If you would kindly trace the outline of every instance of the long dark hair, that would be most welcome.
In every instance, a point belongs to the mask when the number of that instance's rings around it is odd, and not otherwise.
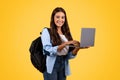
[[[52,44],[55,45],[60,45],[62,42],[58,33],[57,32],[57,27],[54,22],[54,17],[57,12],[63,12],[65,15],[65,21],[62,27],[61,28],[62,32],[69,41],[74,39],[72,37],[71,35],[68,23],[66,13],[64,9],[60,7],[58,7],[54,9],[51,16],[50,26],[51,34]]]

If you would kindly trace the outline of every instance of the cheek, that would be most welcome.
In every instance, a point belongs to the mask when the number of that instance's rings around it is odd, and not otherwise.
[[[62,21],[65,22],[65,19]]]
[[[57,18],[54,18],[54,22],[57,22]]]
[[[54,23],[57,24],[57,20],[55,18]]]
[[[65,19],[62,21],[65,22]]]
[[[54,18],[54,23],[56,23],[56,20]]]

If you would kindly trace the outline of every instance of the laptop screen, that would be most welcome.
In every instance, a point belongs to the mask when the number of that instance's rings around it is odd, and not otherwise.
[[[81,28],[81,36],[80,43],[80,47],[87,47],[94,46],[95,34],[95,28]]]

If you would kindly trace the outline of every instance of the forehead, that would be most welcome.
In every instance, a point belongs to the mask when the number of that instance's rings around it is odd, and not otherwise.
[[[57,16],[64,16],[66,15],[62,12],[58,12],[54,15]]]

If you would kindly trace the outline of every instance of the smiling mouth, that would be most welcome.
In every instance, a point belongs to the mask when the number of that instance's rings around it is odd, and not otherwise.
[[[64,23],[58,23],[60,25]]]
[[[63,24],[63,22],[59,21],[56,22],[59,24]]]

